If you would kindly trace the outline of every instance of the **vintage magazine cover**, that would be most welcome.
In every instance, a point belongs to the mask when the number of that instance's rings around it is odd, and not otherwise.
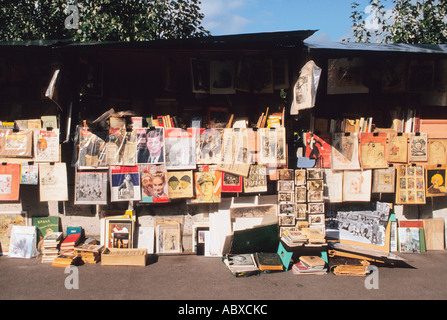
[[[360,171],[354,170],[345,170],[343,177],[343,201],[362,201],[369,202],[371,194],[372,170],[364,170]]]
[[[75,197],[74,204],[97,205],[107,205],[107,192],[108,188],[107,181],[108,171],[77,171],[75,178]]]
[[[304,137],[305,149],[305,156],[316,160],[316,166],[322,168],[331,168],[331,134],[323,134],[317,135],[313,133],[307,132],[303,133]]]
[[[20,179],[20,164],[12,163],[5,164],[0,164],[0,201],[19,201]]]
[[[52,164],[46,163],[39,163],[39,181],[40,201],[68,201],[67,171],[66,163],[56,163]]]
[[[249,173],[247,177],[243,179],[244,187],[244,192],[248,193],[267,192],[267,170],[266,166],[262,165],[251,165]]]
[[[0,157],[20,157],[29,158],[33,156],[32,150],[33,144],[33,130],[21,130],[17,132],[13,130],[7,129],[0,129]]]
[[[167,172],[166,168],[164,164],[146,164],[144,165],[139,165],[141,181],[141,202],[146,203],[156,203],[169,202],[167,178]]]
[[[88,128],[83,128],[79,128],[79,144],[78,167],[79,169],[83,169],[98,168],[98,169],[107,168],[107,144],[109,133],[106,129],[101,131],[97,130],[94,131]]]
[[[446,196],[446,181],[445,183],[446,175],[446,165],[426,165],[426,197],[431,197]]]
[[[405,133],[393,133],[389,135],[388,154],[388,161],[391,163],[407,163],[408,155],[408,135]]]
[[[49,131],[42,129],[34,129],[34,161],[39,162],[59,162],[60,160],[59,130],[60,129],[54,129]]]
[[[373,176],[372,193],[395,193],[395,166],[390,166],[392,167],[381,169],[373,169]]]
[[[164,127],[158,127],[156,128],[140,128],[136,129],[137,141],[137,164],[159,164],[165,162],[165,152],[164,131]]]
[[[409,146],[409,161],[412,162],[416,162],[420,161],[424,162],[428,160],[428,141],[427,134],[425,133],[410,133]]]
[[[141,199],[140,181],[140,177],[139,170],[138,166],[111,166],[110,169],[111,200],[112,202],[129,201],[137,201]]]
[[[428,151],[428,164],[430,165],[447,164],[447,139],[429,139],[428,142],[429,142]]]
[[[195,132],[193,128],[184,129],[180,128],[165,128],[165,148],[166,160],[165,162],[167,170],[179,170],[196,169],[196,153],[195,138],[194,134]]]
[[[7,255],[9,251],[9,246],[10,240],[11,230],[14,225],[19,225],[24,226],[28,224],[26,212],[18,213],[0,213],[0,255]]]
[[[359,156],[358,133],[332,133],[332,146],[331,150],[332,170],[360,170]]]
[[[197,143],[196,141],[197,151],[197,164],[216,164],[220,163],[222,150],[224,129],[218,128],[213,128],[205,129],[197,129],[198,131],[196,135]]]
[[[405,165],[397,165],[396,170],[396,190],[395,197],[396,195],[395,204],[425,204],[426,202],[425,184],[424,165],[419,164],[417,165]]]
[[[263,165],[274,166],[287,165],[287,157],[285,129],[283,126],[279,128],[262,128],[258,129],[258,163]]]
[[[168,191],[169,199],[188,198],[194,198],[194,189],[193,170],[187,170],[185,171],[167,171]]]
[[[251,157],[252,153],[250,149],[249,139],[249,135],[253,134],[253,130],[244,128],[239,128],[237,129],[225,129],[223,136],[223,145],[221,161],[218,165],[218,170],[246,177],[248,176],[250,165],[252,161]]]
[[[131,131],[127,131],[126,129],[118,128],[109,128],[109,134],[107,146],[107,165],[123,165],[132,166],[136,165],[137,146],[136,135],[135,130]]]
[[[387,156],[387,133],[369,133],[361,132],[360,135],[360,157],[362,168],[365,169],[386,168],[388,167]]]
[[[222,192],[242,192],[243,190],[243,177],[239,175],[235,175],[230,173],[224,172],[222,172]]]
[[[38,172],[39,164],[37,163],[22,163],[21,166],[21,178],[20,182],[21,184],[34,185],[38,185]]]
[[[215,166],[202,165],[204,166],[199,167],[199,171],[194,173],[195,185],[195,190],[196,198],[191,201],[193,203],[217,203],[221,202],[222,176],[221,171],[217,170]]]

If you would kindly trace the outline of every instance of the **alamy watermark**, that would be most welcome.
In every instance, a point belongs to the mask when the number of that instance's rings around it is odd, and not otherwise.
[[[66,11],[70,14],[66,17],[64,24],[67,29],[78,29],[79,27],[79,11],[77,6],[75,5],[67,5]]]
[[[65,274],[69,274],[66,278],[64,284],[66,289],[68,290],[75,289],[79,289],[79,271],[77,267],[72,265],[66,267],[64,271]]]
[[[369,290],[372,289],[379,289],[379,274],[378,267],[373,265],[369,265],[366,270],[368,272],[370,272],[366,277],[364,284],[365,284],[365,288]]]

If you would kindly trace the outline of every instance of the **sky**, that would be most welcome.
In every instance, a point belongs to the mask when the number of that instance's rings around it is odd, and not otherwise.
[[[319,30],[308,40],[319,41],[339,41],[349,36],[352,22],[350,17],[351,13],[351,0],[201,0],[201,11],[205,16],[201,23],[213,36],[250,33],[305,30]],[[366,9],[368,0],[357,0],[362,10]]]

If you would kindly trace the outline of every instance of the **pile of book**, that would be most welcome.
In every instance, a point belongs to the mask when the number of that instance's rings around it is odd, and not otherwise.
[[[284,271],[284,266],[282,260],[278,253],[268,253],[259,252],[252,254],[227,254],[223,260],[224,263],[230,271],[234,274],[238,274],[251,273],[259,271]]]
[[[71,256],[59,255],[53,260],[52,265],[54,267],[67,267],[71,265],[81,265],[83,261],[82,260],[80,256]]]
[[[59,250],[60,242],[62,238],[62,232],[53,232],[49,234],[43,239],[42,248],[41,246],[42,258],[42,263],[48,263],[53,262],[53,261],[59,254]]]
[[[101,257],[101,250],[102,250],[104,246],[97,244],[97,241],[93,239],[87,239],[84,243],[79,245],[74,248],[74,254],[81,257],[84,263],[96,264],[96,263],[100,261]]]
[[[327,273],[326,262],[321,257],[315,256],[301,256],[298,262],[294,264],[293,263],[292,269],[293,273],[298,275],[305,274],[325,274]]]
[[[75,255],[74,250],[75,246],[76,246],[80,243],[81,239],[81,233],[72,233],[74,234],[70,234],[61,242],[60,247],[60,255],[67,256],[73,256]]]
[[[287,246],[292,247],[302,246],[307,243],[308,243],[308,239],[306,235],[302,232],[301,231],[285,230],[282,235],[281,239]]]
[[[302,228],[300,231],[306,236],[308,240],[308,244],[313,245],[319,245],[326,244],[325,235],[321,230],[317,228],[313,228],[309,227],[310,228]]]

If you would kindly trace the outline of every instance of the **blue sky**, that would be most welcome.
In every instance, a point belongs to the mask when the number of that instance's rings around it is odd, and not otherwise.
[[[340,41],[350,34],[351,22],[350,16],[351,12],[351,0],[202,0],[201,9],[205,16],[202,23],[206,29],[210,31],[212,35],[228,35],[232,34],[266,32],[305,30],[319,30],[310,39],[321,41]],[[356,0],[361,4],[360,8],[366,8],[368,0]]]

